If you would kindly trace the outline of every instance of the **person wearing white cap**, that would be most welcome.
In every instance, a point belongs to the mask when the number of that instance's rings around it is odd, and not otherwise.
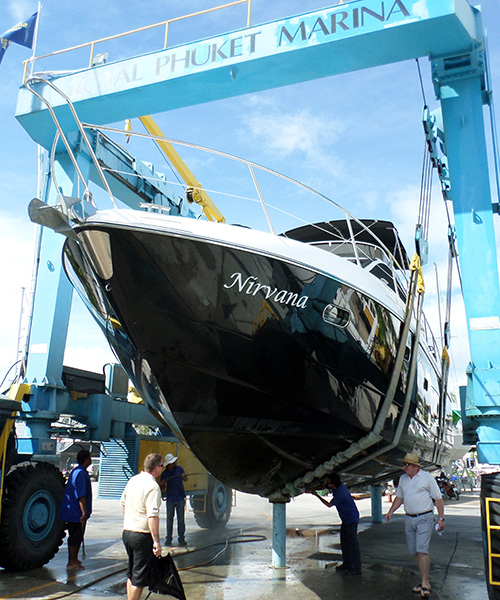
[[[386,521],[390,523],[392,515],[404,502],[405,514],[405,533],[410,552],[415,555],[416,561],[421,577],[421,583],[414,586],[412,591],[424,598],[431,594],[431,588],[429,580],[430,566],[430,560],[428,551],[432,532],[434,528],[434,504],[438,512],[437,531],[443,531],[445,527],[444,504],[440,490],[433,476],[420,468],[418,456],[408,452],[402,460],[405,473],[400,478],[395,498],[386,516]]]
[[[167,519],[166,528],[166,536],[165,545],[172,545],[174,513],[177,517],[178,540],[179,546],[186,546],[185,535],[185,492],[183,482],[188,480],[187,475],[182,467],[177,464],[177,457],[169,453],[165,456],[164,461],[165,468],[160,479],[160,484],[162,492],[166,493],[166,515]]]

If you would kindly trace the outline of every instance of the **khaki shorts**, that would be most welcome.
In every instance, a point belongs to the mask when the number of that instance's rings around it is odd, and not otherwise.
[[[428,554],[429,545],[434,525],[434,515],[433,512],[413,517],[406,515],[405,518],[405,531],[407,542],[409,549],[412,554],[420,553],[424,554]]]

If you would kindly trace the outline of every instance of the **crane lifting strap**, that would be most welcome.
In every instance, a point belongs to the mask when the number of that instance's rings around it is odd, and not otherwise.
[[[208,220],[225,223],[225,219],[218,209],[215,204],[191,171],[187,166],[170,142],[166,141],[165,137],[163,133],[151,116],[144,116],[139,119],[148,132],[155,137],[157,144],[187,185],[186,196],[189,202],[194,202],[199,204]]]

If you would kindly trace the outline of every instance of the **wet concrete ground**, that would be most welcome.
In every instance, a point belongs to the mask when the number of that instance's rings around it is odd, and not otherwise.
[[[191,511],[186,516],[188,548],[171,548],[188,600],[268,600],[272,599],[323,600],[338,599],[349,600],[402,600],[419,597],[410,591],[419,580],[413,558],[408,552],[404,538],[403,517],[397,513],[390,524],[372,524],[370,520],[370,498],[358,500],[361,517],[359,538],[364,565],[361,577],[344,576],[334,570],[340,558],[339,520],[335,509],[328,509],[312,496],[301,496],[287,506],[287,569],[271,568],[272,526],[272,507],[266,500],[238,493],[232,515],[227,527],[216,531],[201,530],[195,523]],[[75,600],[98,598],[113,600],[126,597],[125,584],[126,555],[121,540],[122,515],[118,500],[97,500],[85,537],[85,571],[71,572],[66,570],[67,553],[66,540],[56,556],[46,567],[21,574],[0,571],[0,598],[23,598],[52,600],[69,597]],[[431,567],[432,598],[444,600],[485,600],[487,596],[484,574],[478,491],[462,494],[459,501],[445,500],[446,530],[443,536],[434,535],[431,546]],[[383,499],[383,512],[387,511],[389,503]],[[153,593],[149,599],[154,600],[163,597]],[[250,536],[231,540],[232,535]],[[209,562],[225,548],[215,561]],[[164,535],[164,513],[161,529]]]

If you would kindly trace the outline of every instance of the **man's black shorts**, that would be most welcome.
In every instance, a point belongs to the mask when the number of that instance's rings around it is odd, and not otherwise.
[[[65,528],[68,532],[68,545],[78,547],[82,544],[84,535],[84,531],[82,526],[80,522],[74,523],[76,522],[66,522],[66,526]]]
[[[148,567],[153,555],[153,540],[151,534],[145,533],[135,532],[124,530],[122,535],[122,539],[128,555],[128,567],[127,576],[135,587],[146,587],[149,585],[148,574]]]

